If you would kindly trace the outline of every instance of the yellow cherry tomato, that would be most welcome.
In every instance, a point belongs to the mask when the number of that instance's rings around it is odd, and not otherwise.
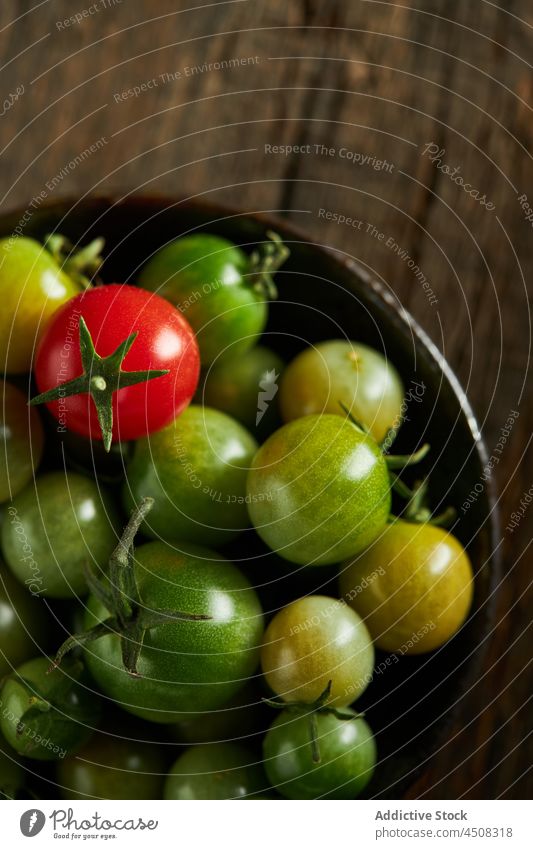
[[[30,371],[33,354],[38,339],[52,313],[62,304],[78,293],[81,287],[63,271],[49,252],[38,242],[26,237],[11,237],[0,240],[0,373],[25,373]]]
[[[311,703],[315,702],[331,682],[330,703],[340,706],[347,706],[365,690],[370,681],[374,664],[374,648],[367,629],[357,614],[348,606],[339,600],[319,595],[313,595],[295,601],[277,613],[266,630],[261,653],[261,666],[267,682],[271,689],[284,700]]]
[[[344,340],[333,340],[320,343],[301,352],[287,367],[282,377],[280,388],[280,410],[285,422],[308,415],[326,413],[345,415],[340,403],[350,410],[353,416],[368,428],[376,441],[381,442],[389,430],[400,425],[404,392],[402,382],[395,368],[381,353],[363,344]]]
[[[386,527],[379,538],[353,562],[344,564],[340,580],[342,597],[364,620],[377,646],[388,652],[414,655],[429,652],[441,646],[459,630],[468,615],[473,595],[473,571],[467,554],[460,542],[449,532],[429,524],[415,524],[398,520]]]

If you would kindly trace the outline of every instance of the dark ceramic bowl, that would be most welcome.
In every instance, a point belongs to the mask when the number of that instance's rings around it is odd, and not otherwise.
[[[125,197],[92,197],[53,202],[34,210],[23,231],[38,238],[56,228],[77,243],[102,234],[106,239],[105,281],[131,281],[150,253],[179,234],[203,229],[220,234],[246,247],[264,238],[266,230],[275,229],[291,247],[291,257],[277,277],[279,300],[271,306],[267,343],[288,359],[308,343],[345,335],[385,351],[402,375],[407,388],[413,379],[426,385],[421,403],[410,403],[407,421],[402,427],[396,447],[408,452],[427,440],[433,449],[423,471],[430,471],[435,508],[452,502],[458,509],[480,481],[488,455],[465,395],[448,365],[430,340],[385,288],[354,262],[339,253],[316,245],[282,221],[199,203],[154,196]],[[489,483],[463,515],[461,509],[454,532],[468,548],[476,575],[474,604],[468,621],[458,636],[433,654],[390,662],[377,655],[385,671],[377,676],[357,707],[365,708],[378,740],[380,764],[367,795],[394,798],[410,795],[410,788],[445,741],[453,724],[462,722],[462,700],[478,676],[495,617],[494,598],[501,567],[496,557],[497,517]],[[253,556],[255,544],[258,564],[254,574],[254,561],[246,570],[274,608],[294,591],[275,562],[271,572],[280,582],[269,583],[269,558],[249,537],[245,554]],[[298,582],[296,592],[317,590],[336,593],[329,575],[320,570],[308,570],[303,584]],[[0,235],[9,235],[21,220],[24,209],[1,218]]]

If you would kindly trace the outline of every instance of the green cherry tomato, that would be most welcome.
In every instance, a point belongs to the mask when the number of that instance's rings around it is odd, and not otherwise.
[[[381,442],[391,428],[400,426],[404,393],[402,382],[395,368],[382,354],[363,344],[341,340],[334,340],[320,343],[301,352],[287,367],[280,386],[280,406],[283,419],[287,422],[307,415],[325,413],[345,415],[340,402],[351,411],[354,418],[366,426],[377,441]]]
[[[193,800],[240,799],[251,797],[266,789],[267,784],[261,763],[257,761],[257,757],[239,745],[231,743],[215,743],[211,744],[194,746],[180,756],[170,771],[165,787],[164,799]]]
[[[0,311],[0,372],[21,374],[30,371],[34,350],[39,337],[51,316],[57,308],[79,292],[81,287],[63,271],[49,252],[38,242],[30,238],[14,236],[0,240],[0,296],[2,307]]]
[[[257,434],[259,441],[271,433],[279,425],[278,393],[278,383],[284,364],[280,357],[273,351],[263,346],[258,346],[239,357],[225,357],[215,362],[206,373],[203,385],[198,391],[199,402],[205,405],[222,411],[241,422],[252,434]]]
[[[368,630],[360,617],[343,602],[326,596],[312,595],[298,600],[283,608],[272,620],[266,630],[261,651],[261,666],[267,682],[271,689],[284,700],[308,703],[314,703],[332,682],[328,703],[341,706],[348,705],[360,696],[371,680],[374,663],[374,649]]]
[[[38,760],[60,760],[81,745],[89,738],[100,719],[101,705],[100,699],[92,690],[80,661],[66,662],[62,668],[49,671],[51,662],[47,657],[39,657],[25,663],[5,679],[1,694],[2,709],[0,715],[0,728],[10,746],[21,755]]]
[[[12,572],[33,593],[55,598],[67,598],[88,592],[84,571],[84,563],[88,563],[97,572],[106,567],[110,555],[117,542],[117,529],[119,525],[116,511],[110,498],[94,481],[74,473],[54,472],[39,477],[17,496],[8,509],[2,528],[2,543],[5,559]]]
[[[62,798],[69,799],[158,799],[162,797],[167,760],[160,745],[126,739],[106,734],[97,734],[79,751],[58,763],[56,775]]]
[[[20,492],[32,478],[35,470],[39,464],[42,456],[44,440],[43,430],[39,415],[35,408],[29,407],[25,395],[16,387],[4,381],[2,393],[2,406],[0,410],[0,502],[4,502],[12,498]]]
[[[311,741],[309,712],[304,709],[283,710],[274,721],[264,740],[264,767],[271,784],[285,797],[291,799],[355,799],[371,779],[376,764],[376,747],[373,735],[367,723],[349,708],[342,708],[342,714],[353,718],[339,718],[330,712],[318,712],[316,716],[316,737],[321,762],[314,762]]]
[[[265,327],[268,310],[268,290],[271,283],[270,274],[285,258],[285,250],[274,243],[274,250],[279,251],[279,257],[273,264],[257,263],[237,246],[225,239],[214,235],[197,234],[177,239],[159,250],[143,269],[139,278],[139,285],[168,299],[185,315],[197,336],[202,363],[206,366],[228,351],[234,356],[241,354],[253,346]]]
[[[363,617],[378,647],[386,651],[407,654],[418,654],[431,651],[440,646],[456,633],[467,617],[473,597],[473,572],[468,556],[463,547],[453,535],[439,527],[428,524],[415,524],[398,520],[388,526],[370,548],[352,562],[344,564],[340,580],[343,598]]]
[[[105,636],[88,644],[85,651],[87,665],[102,691],[127,711],[152,721],[166,723],[183,719],[183,713],[216,709],[230,698],[253,673],[257,665],[263,629],[263,615],[257,596],[241,572],[231,563],[211,550],[193,546],[182,546],[179,552],[160,541],[140,545],[135,551],[135,574],[143,606],[150,610],[161,609],[211,616],[209,620],[169,622],[146,631],[137,667],[139,676],[132,676],[125,669],[122,660],[120,638],[116,635]],[[92,595],[89,599],[85,627],[90,628],[110,615],[102,603]]]
[[[12,671],[23,662],[33,657],[47,646],[47,633],[50,629],[50,622],[47,616],[44,602],[34,597],[2,566],[0,570],[0,679]]]
[[[170,729],[172,736],[176,741],[192,744],[198,744],[212,742],[240,742],[258,733],[264,726],[263,722],[265,711],[261,695],[250,681],[216,711],[191,713]]]
[[[170,426],[148,437],[137,441],[131,462],[127,465],[127,479],[124,489],[125,508],[128,512],[144,497],[149,496],[155,499],[154,506],[142,529],[146,535],[170,542],[187,542],[217,545],[234,538],[249,525],[246,503],[246,476],[257,447],[255,440],[239,423],[219,411],[190,405]]]
[[[333,414],[298,419],[280,428],[260,448],[254,459],[247,483],[248,507],[251,519],[258,533],[268,546],[290,562],[315,565],[335,563],[362,550],[378,536],[387,521],[391,504],[389,475],[385,459],[377,443],[348,420]]]
[[[18,761],[13,751],[0,734],[0,800],[17,798],[19,793],[23,790],[25,783],[25,770]]]

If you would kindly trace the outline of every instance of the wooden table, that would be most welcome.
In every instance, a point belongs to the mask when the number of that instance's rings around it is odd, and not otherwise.
[[[524,797],[527,793],[527,735],[530,725],[528,662],[531,653],[530,616],[526,596],[531,568],[527,553],[533,506],[511,532],[504,530],[532,485],[527,369],[531,332],[526,286],[533,276],[533,120],[533,7],[529,0],[451,2],[447,0],[326,0],[223,0],[216,2],[161,0],[43,0],[3,0],[0,12],[3,94],[10,95],[2,120],[2,208],[66,195],[110,190],[161,191],[228,203],[245,210],[273,211],[288,218],[316,239],[356,257],[390,288],[439,345],[467,389],[492,454],[511,411],[520,411],[496,469],[506,558],[506,576],[500,594],[501,621],[491,646],[484,676],[464,703],[463,721],[418,786],[417,793],[426,797]]]

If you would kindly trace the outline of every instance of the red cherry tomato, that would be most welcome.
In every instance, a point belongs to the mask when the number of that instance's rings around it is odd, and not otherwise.
[[[46,329],[37,350],[35,373],[39,393],[44,393],[78,377],[85,372],[80,349],[80,317],[82,317],[90,334],[97,356],[92,358],[89,372],[97,373],[99,358],[108,357],[130,336],[137,334],[120,365],[119,383],[111,398],[113,440],[131,440],[160,429],[173,420],[189,403],[195,391],[199,375],[199,351],[193,331],[179,310],[158,295],[130,285],[112,284],[90,289],[73,298],[57,310]],[[66,386],[64,394],[58,400],[46,401],[48,408],[63,428],[94,439],[103,439],[94,399],[87,393],[68,395]],[[154,377],[120,388],[120,380],[126,381],[126,372],[143,372],[149,370],[167,370],[166,374]],[[108,380],[108,393],[113,382]]]

